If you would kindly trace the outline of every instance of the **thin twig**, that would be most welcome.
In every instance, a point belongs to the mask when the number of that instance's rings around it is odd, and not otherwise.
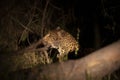
[[[42,23],[41,32],[41,37],[43,37],[43,33],[45,25],[46,14],[48,6],[50,0],[45,0],[47,1],[43,12],[42,22],[41,25]]]
[[[12,19],[18,23],[25,29],[31,32],[33,32],[33,31],[24,25],[18,20],[11,16],[11,20]]]

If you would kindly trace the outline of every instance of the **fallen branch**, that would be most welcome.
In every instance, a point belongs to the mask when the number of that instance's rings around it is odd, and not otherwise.
[[[87,56],[78,60],[72,60],[65,62],[58,63],[46,65],[42,66],[40,65],[36,67],[34,67],[30,69],[25,69],[9,73],[9,75],[4,77],[13,80],[23,80],[23,77],[25,77],[25,80],[99,80],[103,77],[109,74],[110,74],[116,70],[120,68],[120,40],[116,42],[106,47],[94,52]],[[5,78],[0,78],[3,79]]]
[[[78,60],[74,60],[66,62],[63,62],[59,64],[54,64],[46,66],[42,66],[32,69],[30,73],[29,78],[28,80],[43,80],[47,79],[52,80],[88,80],[86,79],[89,75],[93,80],[97,80],[100,79],[106,75],[111,73],[118,69],[120,66],[120,41],[117,42],[112,44],[104,48],[92,53],[89,55],[83,58]]]
[[[26,48],[19,51],[13,52],[17,54],[24,54],[25,52],[31,52],[31,51],[33,52],[33,51],[46,51],[48,49],[48,46],[45,46],[45,47],[39,48],[38,46],[42,44],[44,44],[43,40],[41,39],[35,43],[34,43],[27,47]],[[38,48],[37,47],[38,47]]]

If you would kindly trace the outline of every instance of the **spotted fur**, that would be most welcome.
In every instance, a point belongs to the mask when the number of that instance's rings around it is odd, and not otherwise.
[[[48,46],[49,44],[51,48],[55,48],[59,51],[59,55],[56,55],[59,57],[57,58],[62,57],[63,57],[68,54],[68,53],[79,49],[79,44],[78,43],[72,35],[62,29],[60,29],[59,27],[49,32],[43,39],[44,43],[45,41]]]

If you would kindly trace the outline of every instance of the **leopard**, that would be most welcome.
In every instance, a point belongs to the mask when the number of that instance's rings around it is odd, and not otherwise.
[[[49,45],[50,48],[54,48],[58,50],[59,54],[57,54],[57,58],[59,58],[59,60],[62,60],[64,56],[67,56],[70,52],[77,51],[78,51],[80,47],[78,41],[69,33],[63,29],[62,29],[59,27],[57,27],[57,28],[48,32],[48,34],[46,34],[43,38],[43,42],[44,40],[45,45]]]

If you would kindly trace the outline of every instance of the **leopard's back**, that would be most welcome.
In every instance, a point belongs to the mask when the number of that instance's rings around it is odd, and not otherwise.
[[[79,49],[79,44],[78,43],[72,35],[62,29],[58,28],[60,29],[57,28],[57,29],[51,31],[42,39],[49,44],[52,48],[56,48],[59,52],[61,56],[67,55],[68,53],[77,50],[75,49]]]

